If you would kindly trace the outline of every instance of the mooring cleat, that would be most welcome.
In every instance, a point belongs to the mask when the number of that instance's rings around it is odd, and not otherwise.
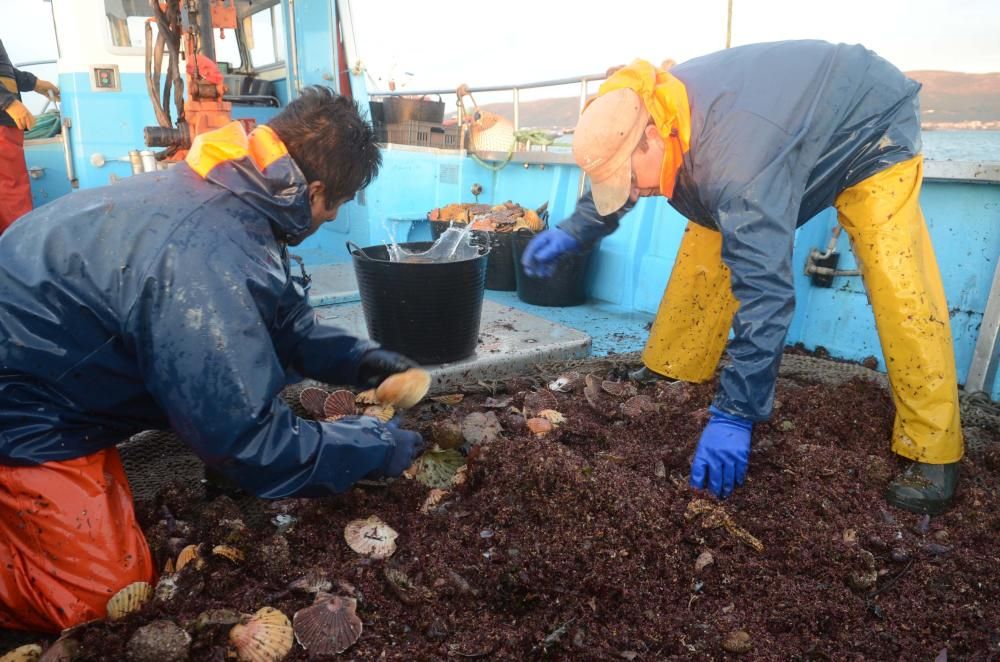
[[[922,514],[937,515],[945,512],[951,507],[960,472],[959,462],[944,464],[932,464],[913,462],[909,467],[895,478],[888,486],[885,493],[886,502],[894,506],[912,512]]]

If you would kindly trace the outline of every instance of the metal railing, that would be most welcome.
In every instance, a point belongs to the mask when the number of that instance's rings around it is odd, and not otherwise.
[[[56,59],[52,59],[48,60],[39,60],[22,62],[12,64],[15,68],[19,69],[31,66],[54,64],[58,63]]]
[[[536,82],[499,85],[490,85],[474,87],[470,86],[466,88],[470,93],[479,93],[511,91],[513,98],[513,122],[515,131],[520,129],[520,92],[524,90],[580,84],[579,108],[582,111],[587,99],[588,91],[588,84],[593,81],[602,81],[606,79],[606,73],[598,73]],[[449,89],[444,89],[394,91],[388,92],[369,92],[369,97],[416,97],[446,95],[456,95],[456,88]],[[459,122],[463,117],[463,110],[459,104]]]

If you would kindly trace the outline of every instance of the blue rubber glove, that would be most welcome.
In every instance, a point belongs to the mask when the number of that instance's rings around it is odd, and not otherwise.
[[[522,264],[526,275],[533,277],[548,278],[554,273],[559,257],[565,253],[581,249],[579,241],[568,233],[558,228],[543,231],[532,239],[526,248],[522,256]]]
[[[392,434],[395,444],[394,450],[383,468],[373,472],[367,477],[375,479],[386,477],[397,477],[410,467],[423,450],[425,445],[422,436],[416,432],[400,428],[394,420],[385,425],[386,429]]]
[[[716,497],[725,498],[731,494],[736,485],[743,485],[748,464],[751,444],[752,421],[723,412],[712,406],[710,410],[712,416],[702,433],[692,462],[690,486],[696,489],[707,487]]]

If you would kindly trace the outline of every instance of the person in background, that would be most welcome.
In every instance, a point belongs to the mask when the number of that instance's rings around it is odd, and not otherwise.
[[[522,257],[526,273],[545,276],[563,253],[587,247],[614,230],[639,197],[660,195],[689,220],[668,284],[642,357],[645,373],[694,382],[711,380],[728,341],[729,364],[721,371],[718,391],[692,461],[690,484],[724,498],[744,482],[750,457],[753,424],[771,417],[778,369],[794,307],[792,251],[796,228],[831,204],[851,239],[874,313],[896,406],[891,450],[911,462],[886,490],[888,503],[914,512],[937,514],[951,506],[964,449],[949,313],[939,271],[919,203],[922,174],[918,84],[865,47],[806,40],[747,45],[707,55],[664,70],[640,59],[612,74],[580,117],[572,153],[593,184],[568,220],[534,238]]]
[[[287,384],[306,378],[370,388],[414,365],[409,359],[353,336],[319,319],[291,272],[288,251],[337,216],[339,208],[376,177],[382,160],[374,133],[353,102],[324,87],[307,88],[275,118],[247,134],[239,121],[196,137],[184,161],[167,170],[130,177],[112,186],[73,192],[31,212],[0,239],[0,628],[55,631],[105,615],[107,599],[130,582],[155,580],[149,548],[135,517],[131,493],[116,446],[141,430],[172,428],[208,466],[259,498],[318,497],[345,491],[359,479],[398,476],[410,465],[423,446],[421,435],[371,417],[346,417],[334,422],[299,419],[279,395]]]
[[[0,39],[0,178],[0,235],[16,220],[32,209],[30,183],[24,157],[24,133],[34,126],[34,117],[21,100],[20,92],[31,91],[47,96],[51,93],[58,100],[60,91],[57,86],[30,73],[14,68]]]

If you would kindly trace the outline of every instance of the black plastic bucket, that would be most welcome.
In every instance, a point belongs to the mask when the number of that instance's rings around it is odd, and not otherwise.
[[[474,354],[478,340],[487,261],[486,253],[468,260],[432,263],[390,262],[386,246],[359,247],[348,244],[352,256],[366,323],[370,337],[386,348],[400,353],[423,365],[456,361]],[[412,242],[399,245],[410,252],[427,251],[433,242]]]
[[[391,96],[383,97],[382,102],[385,122],[389,124],[396,124],[411,121],[419,121],[439,124],[443,121],[445,106],[438,95],[437,101],[423,97],[419,98]]]
[[[473,234],[481,243],[490,245],[490,253],[488,258],[485,285],[485,289],[500,291],[516,291],[516,278],[514,270],[512,233],[503,233],[472,230]],[[430,221],[432,239],[437,240],[449,226],[451,222],[443,221]]]
[[[575,306],[585,303],[587,298],[587,277],[592,254],[592,250],[581,252],[566,253],[559,258],[553,275],[548,278],[539,278],[528,276],[524,272],[521,260],[524,250],[535,234],[526,231],[519,231],[513,235],[512,243],[517,292],[520,300],[533,305],[557,307]]]

